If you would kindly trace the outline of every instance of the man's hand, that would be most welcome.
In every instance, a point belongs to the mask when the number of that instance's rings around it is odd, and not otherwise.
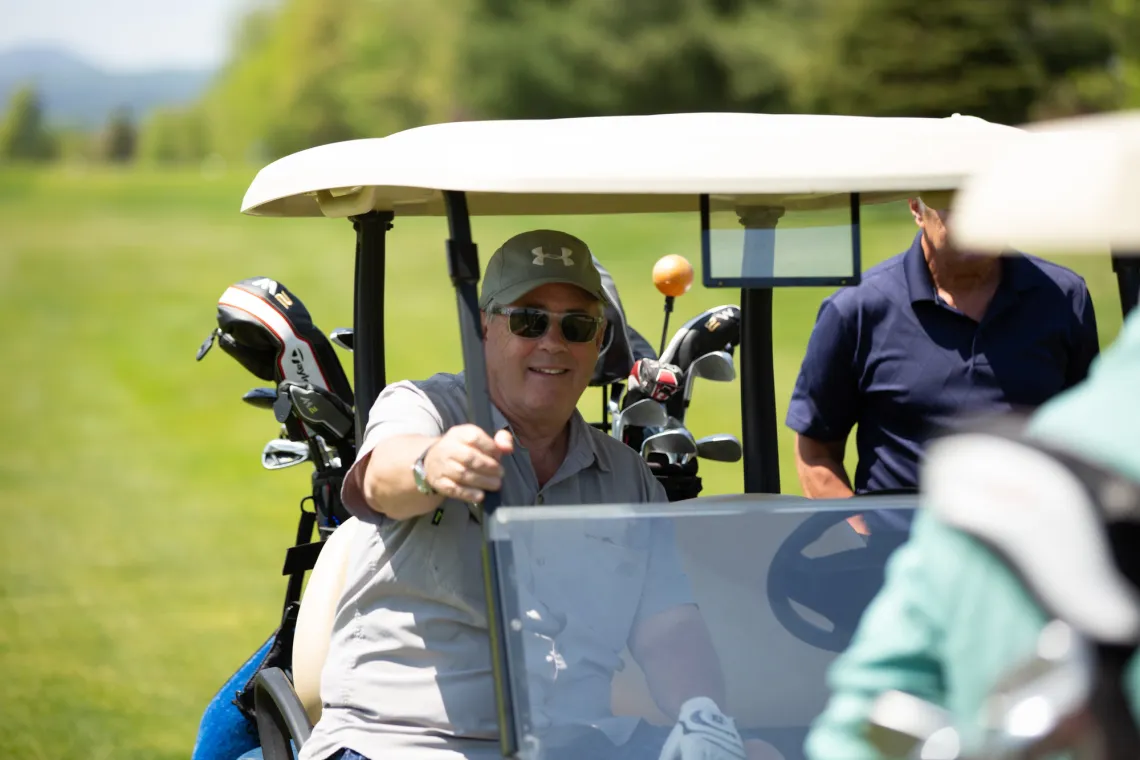
[[[677,723],[667,738],[658,760],[746,760],[747,756],[742,739],[733,721],[722,713],[716,703],[706,697],[694,697],[682,705]]]
[[[482,501],[486,491],[500,491],[504,472],[501,462],[502,455],[513,452],[513,441],[510,433],[505,430],[498,431],[493,439],[479,426],[472,424],[463,424],[451,428],[432,446],[424,460],[424,470],[428,484],[439,494],[464,502],[477,503]]]

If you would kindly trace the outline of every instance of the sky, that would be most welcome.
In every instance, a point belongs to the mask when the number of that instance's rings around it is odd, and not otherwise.
[[[62,47],[109,71],[134,71],[158,68],[207,68],[219,65],[227,54],[230,27],[255,0],[40,0],[0,0],[0,51],[32,45]]]

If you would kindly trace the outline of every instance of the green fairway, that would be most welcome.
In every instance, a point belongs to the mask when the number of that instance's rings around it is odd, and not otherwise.
[[[15,372],[7,396],[0,464],[0,505],[6,522],[0,543],[0,757],[35,760],[187,758],[202,710],[217,688],[276,626],[285,585],[279,573],[284,549],[293,540],[299,499],[308,492],[310,469],[265,472],[259,465],[260,448],[279,430],[270,413],[242,404],[240,394],[261,383],[216,347],[200,364],[194,352],[215,324],[215,302],[228,284],[259,274],[281,280],[303,300],[324,332],[352,323],[353,232],[347,221],[244,218],[237,210],[252,173],[215,175],[63,170],[34,173],[0,170],[0,313],[4,364]],[[389,237],[387,325],[389,380],[460,369],[455,300],[446,275],[443,220],[399,220]],[[650,282],[652,263],[661,255],[679,253],[699,264],[697,217],[563,220],[612,270],[631,321],[655,346],[660,338],[662,301]],[[824,289],[797,289],[775,294],[775,358],[783,491],[798,494],[788,431],[781,426],[796,371]],[[690,415],[694,434],[739,433],[739,385],[701,382]],[[907,247],[915,226],[897,203],[865,213],[865,267]],[[1064,260],[1088,279],[1099,312],[1102,346],[1111,341],[1121,324],[1115,282],[1107,258]],[[475,219],[474,230],[483,264],[504,237],[531,226],[562,224],[552,219]],[[698,284],[676,304],[674,327],[706,307],[739,301],[739,290],[707,290]],[[739,491],[743,484],[739,465],[700,464],[707,494]],[[581,405],[589,420],[600,416],[599,392],[590,390]],[[351,379],[351,357],[339,352]]]

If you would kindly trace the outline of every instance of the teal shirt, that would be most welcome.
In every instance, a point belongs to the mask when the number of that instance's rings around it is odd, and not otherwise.
[[[1010,570],[978,541],[923,512],[916,517],[911,538],[889,561],[884,588],[867,609],[850,647],[837,659],[828,676],[832,697],[807,738],[805,749],[809,760],[861,760],[881,757],[863,738],[868,711],[878,694],[891,689],[907,692],[950,710],[967,749],[978,738],[969,731],[977,724],[984,698],[999,676],[1033,654],[1038,634],[1048,620]],[[1088,380],[1042,406],[1031,420],[1030,433],[1116,468],[1140,482],[1140,309],[1129,316],[1117,341],[1094,362]],[[1134,713],[1140,721],[1140,662],[1132,661],[1126,682]]]

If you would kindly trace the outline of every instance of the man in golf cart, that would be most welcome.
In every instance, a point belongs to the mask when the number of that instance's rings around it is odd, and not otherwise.
[[[424,381],[391,383],[373,404],[356,462],[344,480],[343,503],[365,525],[353,534],[343,595],[338,605],[321,682],[322,715],[302,749],[301,759],[498,757],[498,724],[484,598],[480,502],[487,491],[501,490],[512,505],[666,502],[665,491],[636,451],[587,424],[575,408],[597,363],[607,297],[586,243],[565,233],[539,229],[512,237],[489,259],[480,297],[489,389],[497,432],[493,437],[468,422],[465,377],[439,373]],[[625,645],[645,671],[657,702],[678,724],[663,731],[632,719],[609,716],[609,675],[602,665],[559,671],[548,705],[566,705],[580,717],[583,704],[604,693],[582,734],[566,738],[580,752],[587,740],[592,758],[620,748],[621,757],[734,759],[766,756],[764,742],[745,742],[717,705],[724,704],[724,682],[708,632],[694,605],[665,520],[612,536],[578,538],[581,564],[562,582],[599,588],[598,602],[636,611],[628,630],[603,632],[568,624],[551,634],[548,626],[579,617],[556,598],[524,600],[532,612],[523,635],[551,637],[557,656],[616,666]],[[518,565],[522,573],[551,573],[537,549]]]
[[[815,498],[840,498],[863,492],[916,488],[919,460],[928,437],[957,416],[1034,408],[1083,379],[1099,347],[1093,303],[1083,279],[1069,269],[1024,254],[1000,259],[959,250],[951,243],[948,222],[949,193],[909,199],[909,207],[919,229],[909,249],[864,273],[860,285],[834,292],[821,304],[785,420],[796,433],[795,458],[804,495]],[[852,481],[843,465],[847,436],[857,426],[858,463]],[[870,514],[851,523],[862,533],[873,532],[879,516]]]

